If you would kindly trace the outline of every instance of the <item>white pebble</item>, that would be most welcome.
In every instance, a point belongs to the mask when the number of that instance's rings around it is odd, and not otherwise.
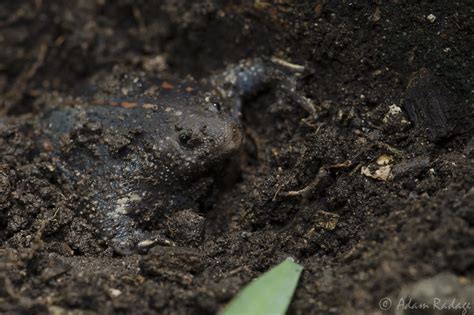
[[[432,14],[429,14],[426,18],[432,23],[436,20],[436,16]]]

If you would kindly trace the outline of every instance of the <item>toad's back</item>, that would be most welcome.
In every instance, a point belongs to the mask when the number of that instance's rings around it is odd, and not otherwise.
[[[138,226],[140,221],[146,221],[175,209],[192,207],[209,184],[212,171],[238,150],[242,139],[240,126],[222,106],[219,96],[204,88],[191,90],[189,87],[153,97],[141,94],[127,97],[106,95],[69,99],[73,106],[54,109],[45,114],[41,121],[42,126],[41,143],[48,143],[49,152],[64,162],[64,172],[71,180],[83,183],[84,195],[90,196],[93,213],[97,214],[98,225],[104,238],[111,241],[116,250],[126,252],[145,236]],[[61,98],[62,105],[65,100]]]

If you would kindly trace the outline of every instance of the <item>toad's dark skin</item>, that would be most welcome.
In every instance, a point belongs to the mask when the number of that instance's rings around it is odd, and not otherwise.
[[[95,90],[86,97],[74,98],[55,98],[62,106],[49,111],[41,119],[42,131],[39,136],[41,147],[61,163],[63,174],[81,187],[90,212],[94,214],[98,234],[119,253],[127,254],[153,243],[153,233],[143,229],[172,211],[196,208],[196,203],[208,189],[218,168],[238,151],[242,138],[239,118],[242,99],[256,92],[271,82],[286,82],[280,86],[294,93],[294,82],[288,79],[274,63],[257,59],[242,62],[211,78],[199,81],[190,80],[176,84],[165,81],[149,81],[145,76],[129,74],[118,80],[111,78],[104,80],[108,85],[97,83]],[[71,102],[73,106],[63,107],[66,102]]]

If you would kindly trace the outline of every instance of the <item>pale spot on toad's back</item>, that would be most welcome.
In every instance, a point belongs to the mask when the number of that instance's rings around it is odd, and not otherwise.
[[[115,212],[118,214],[127,214],[128,212],[128,206],[133,202],[139,201],[142,199],[140,195],[134,192],[130,192],[127,196],[121,198],[116,201],[116,205]]]

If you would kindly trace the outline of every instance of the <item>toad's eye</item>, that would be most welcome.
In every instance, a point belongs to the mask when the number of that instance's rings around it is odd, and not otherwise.
[[[220,103],[218,102],[211,102],[209,106],[209,110],[213,112],[220,112],[222,107]]]

